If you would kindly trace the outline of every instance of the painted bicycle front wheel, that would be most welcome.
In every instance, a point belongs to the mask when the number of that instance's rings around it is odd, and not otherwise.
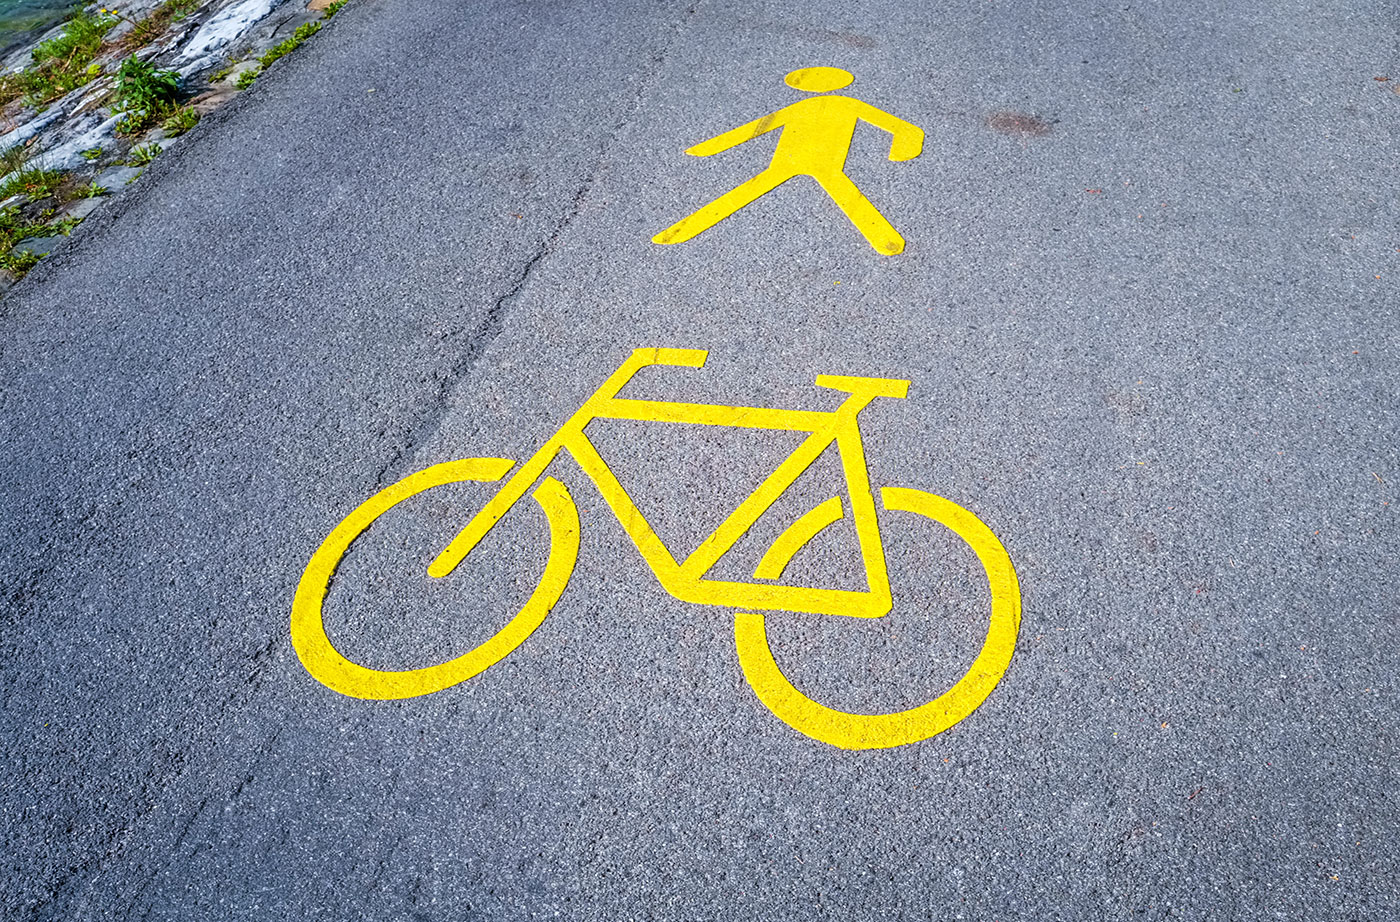
[[[973,549],[986,575],[991,602],[988,632],[979,654],[963,677],[936,699],[918,707],[886,714],[856,714],[830,708],[805,695],[784,676],[769,645],[764,614],[738,612],[735,624],[736,649],[744,675],[762,703],[789,726],[810,737],[843,749],[891,748],[931,738],[963,720],[985,701],[1009,668],[1020,626],[1021,600],[1019,584],[1009,556],[999,539],[975,514],[949,500],[924,491],[904,488],[885,488],[880,492],[886,509],[916,514],[947,526]]]

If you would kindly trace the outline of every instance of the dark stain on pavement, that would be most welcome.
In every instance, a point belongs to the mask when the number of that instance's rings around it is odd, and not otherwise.
[[[1140,394],[1124,391],[1113,390],[1106,393],[1103,397],[1105,404],[1117,411],[1120,421],[1126,423],[1134,418],[1143,415],[1147,410],[1147,402]]]
[[[835,42],[859,49],[869,49],[877,46],[877,40],[872,36],[860,33],[832,30],[818,27],[802,26],[751,20],[748,25],[760,32],[783,34],[809,41],[820,42]]]
[[[1054,123],[1030,114],[1012,111],[998,111],[987,117],[987,124],[992,130],[1005,134],[1025,138],[1048,136],[1052,132]]]

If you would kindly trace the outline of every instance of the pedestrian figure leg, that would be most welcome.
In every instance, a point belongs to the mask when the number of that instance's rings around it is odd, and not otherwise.
[[[874,249],[885,255],[895,255],[901,253],[905,245],[905,240],[844,173],[836,172],[813,176],[863,235]]]
[[[788,180],[794,175],[769,168],[689,215],[653,237],[653,242],[659,244],[674,244],[689,240]]]

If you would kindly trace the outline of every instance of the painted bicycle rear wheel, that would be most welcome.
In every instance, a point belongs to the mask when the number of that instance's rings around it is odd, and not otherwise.
[[[486,670],[518,647],[542,622],[561,596],[578,557],[579,523],[576,508],[565,486],[550,476],[539,483],[533,494],[549,522],[550,542],[548,558],[538,584],[522,608],[496,633],[468,652],[440,664],[408,670],[378,670],[355,663],[336,650],[326,633],[323,610],[332,577],[351,545],[383,515],[406,500],[439,486],[466,481],[497,481],[514,465],[505,459],[474,458],[438,464],[411,475],[370,497],[335,527],[313,555],[302,576],[292,606],[290,630],[293,645],[303,665],[314,678],[333,690],[354,698],[384,700],[418,697],[456,685]]]

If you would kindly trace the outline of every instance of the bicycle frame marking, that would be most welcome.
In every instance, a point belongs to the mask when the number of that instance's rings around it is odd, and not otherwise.
[[[904,398],[909,383],[901,380],[824,375],[817,377],[817,385],[843,391],[851,395],[834,411],[804,411],[618,398],[617,394],[641,369],[655,364],[699,368],[707,356],[703,350],[646,349],[635,351],[532,458],[519,468],[496,495],[432,562],[427,571],[436,578],[450,573],[516,501],[523,496],[561,452],[568,451],[592,480],[666,591],[682,601],[719,606],[873,618],[889,613],[892,602],[882,541],[856,416],[878,396]],[[682,563],[675,560],[583,430],[599,418],[805,432],[810,434]],[[838,445],[868,588],[865,592],[705,579],[706,575],[749,529],[833,442]],[[775,579],[784,568],[761,563],[755,577]]]

